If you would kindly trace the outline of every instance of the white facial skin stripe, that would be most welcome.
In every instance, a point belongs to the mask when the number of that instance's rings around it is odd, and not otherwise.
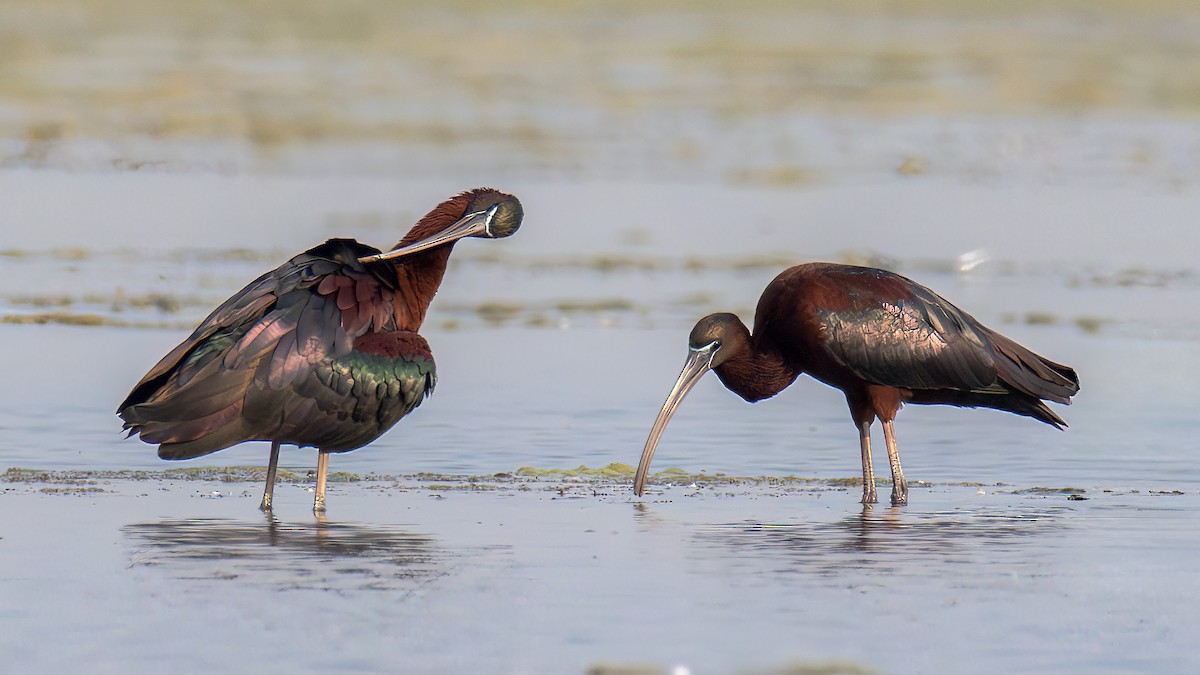
[[[496,214],[498,211],[500,205],[498,203],[493,205],[487,210],[484,224],[485,234],[491,236],[492,234],[491,227]]]

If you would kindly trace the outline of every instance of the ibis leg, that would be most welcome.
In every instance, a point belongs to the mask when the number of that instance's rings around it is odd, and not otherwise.
[[[259,509],[265,512],[270,512],[272,508],[273,489],[275,485],[278,461],[280,452],[281,443],[273,441],[271,447],[269,463],[266,474],[266,483],[261,503]]]
[[[322,513],[326,511],[325,502],[326,483],[329,461],[329,453],[323,450],[318,450],[318,458],[316,482],[316,492],[313,509],[315,513]]]
[[[908,492],[907,484],[903,474],[894,431],[894,425],[892,420],[883,420],[882,424],[888,453],[893,485],[891,497],[891,502],[894,506],[907,504]]]
[[[870,443],[870,420],[859,425],[859,430],[863,477],[863,491],[862,504],[873,504],[877,502],[877,498]]]

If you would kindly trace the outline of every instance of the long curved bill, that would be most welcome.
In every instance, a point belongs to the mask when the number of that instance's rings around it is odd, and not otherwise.
[[[359,258],[359,262],[364,264],[393,259],[420,252],[452,242],[462,238],[478,236],[490,236],[490,226],[498,208],[496,205],[486,210],[469,213],[445,229],[422,240],[378,254]]]
[[[675,384],[667,398],[653,425],[639,462],[634,481],[634,490],[637,497],[642,495],[649,468],[658,443],[670,419],[686,395],[711,367],[711,362],[718,343],[713,342],[703,347],[690,349],[688,358]]]

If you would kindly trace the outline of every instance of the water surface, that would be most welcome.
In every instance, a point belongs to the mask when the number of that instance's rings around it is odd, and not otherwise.
[[[951,486],[914,490],[909,508],[860,511],[853,490],[820,485],[678,486],[652,490],[645,503],[631,498],[624,483],[553,479],[399,480],[332,485],[330,522],[313,522],[303,486],[280,485],[277,521],[256,514],[257,485],[153,478],[101,480],[99,492],[46,492],[37,481],[5,485],[5,503],[38,519],[12,522],[4,530],[6,649],[12,659],[54,667],[87,661],[106,671],[168,664],[183,657],[195,668],[229,668],[260,661],[292,669],[388,669],[401,661],[420,671],[578,672],[597,664],[678,666],[704,673],[828,664],[896,671],[1179,671],[1194,663],[1191,586],[1178,583],[1200,551],[1189,532],[1197,496],[1097,491],[1081,502],[1056,491],[985,490]],[[59,649],[41,650],[38,635],[52,628],[63,638]]]

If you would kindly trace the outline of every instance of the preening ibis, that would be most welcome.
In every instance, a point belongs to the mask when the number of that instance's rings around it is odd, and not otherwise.
[[[863,504],[877,502],[870,444],[870,427],[877,417],[882,424],[893,481],[891,500],[895,506],[907,503],[907,490],[892,424],[902,403],[994,408],[1030,417],[1061,429],[1067,425],[1042,400],[1068,404],[1080,386],[1074,369],[1044,358],[987,327],[928,288],[902,276],[881,269],[826,263],[797,265],[782,272],[767,286],[756,308],[753,334],[734,314],[720,313],[701,318],[689,335],[689,357],[651,429],[635,477],[635,493],[642,494],[650,463],[667,423],[687,393],[707,370],[714,370],[724,385],[747,401],[756,402],[781,392],[803,372],[843,392],[859,434],[863,476]]]
[[[214,310],[193,332],[146,374],[117,409],[126,430],[157,447],[160,458],[175,460],[195,458],[250,440],[270,441],[272,445],[261,509],[270,511],[280,447],[284,443],[318,448],[315,512],[324,512],[329,453],[348,452],[376,440],[432,393],[437,375],[430,347],[418,331],[445,272],[454,243],[464,237],[503,238],[517,232],[524,214],[516,197],[485,187],[453,196],[430,211],[388,253],[350,239],[333,239],[298,255],[254,281]]]

